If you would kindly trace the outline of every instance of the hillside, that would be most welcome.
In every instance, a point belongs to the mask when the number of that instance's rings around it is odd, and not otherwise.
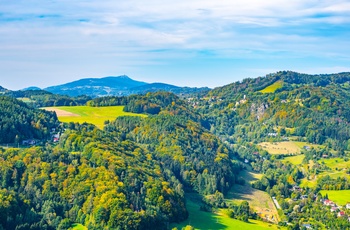
[[[208,90],[208,88],[198,88],[182,87],[174,86],[169,84],[161,83],[147,83],[134,80],[126,76],[120,76],[118,77],[90,78],[86,79],[82,79],[72,82],[61,85],[49,87],[44,89],[45,90],[57,94],[73,96],[85,95],[93,97],[110,96],[122,96],[134,94],[141,94],[149,92],[161,91],[165,91],[172,92],[178,94],[187,94],[195,92],[199,92]]]
[[[217,135],[221,140],[230,145],[237,154],[237,158],[244,162],[250,168],[256,172],[262,173],[263,177],[252,184],[254,188],[267,192],[278,201],[284,211],[280,213],[281,219],[288,222],[292,226],[295,221],[302,221],[316,228],[322,228],[326,226],[332,229],[341,229],[348,228],[350,224],[345,218],[336,218],[319,199],[325,197],[318,192],[322,189],[343,191],[350,188],[349,172],[342,162],[347,162],[350,156],[350,108],[350,73],[345,73],[322,75],[310,75],[297,73],[289,71],[283,71],[263,77],[248,79],[214,89],[201,98],[191,98],[190,103],[198,113],[203,114],[204,118],[209,124],[211,132]],[[328,165],[326,159],[334,163],[332,167]],[[305,210],[315,210],[312,214]],[[296,157],[287,158],[292,155]]]
[[[108,122],[103,130],[97,129],[94,125],[73,123],[63,125],[66,130],[60,137],[59,143],[30,148],[0,150],[3,161],[0,167],[0,210],[0,228],[9,229],[67,229],[74,223],[82,224],[90,229],[118,229],[165,229],[169,223],[184,221],[188,215],[185,204],[185,191],[195,191],[201,195],[224,194],[237,181],[236,176],[241,168],[239,163],[230,162],[232,153],[221,141],[201,125],[201,115],[191,111],[184,101],[173,94],[160,92],[139,96],[133,96],[128,105],[131,111],[140,104],[159,106],[160,112],[149,117],[119,117],[114,121]],[[23,216],[21,220],[16,219],[17,214]],[[145,109],[145,113],[153,111]]]
[[[350,73],[322,75],[310,75],[283,71],[253,79],[247,79],[205,92],[180,97],[170,92],[150,92],[138,95],[97,97],[98,98],[61,96],[43,91],[23,91],[21,96],[44,99],[42,103],[46,102],[75,105],[85,103],[85,107],[68,107],[62,108],[87,119],[81,120],[68,119],[62,126],[63,132],[58,143],[49,142],[41,147],[18,149],[1,149],[0,180],[0,229],[67,229],[73,225],[84,226],[90,229],[164,229],[168,226],[181,227],[192,224],[196,227],[210,226],[214,229],[229,229],[231,225],[249,229],[254,227],[271,228],[303,229],[310,225],[315,229],[346,229],[350,227],[347,217],[350,213],[344,206],[350,186],[349,160],[350,156]],[[43,121],[27,112],[18,117],[35,120],[31,124],[44,133],[47,129]],[[177,89],[171,86],[159,83],[137,86],[138,90]],[[328,198],[340,203],[337,211],[332,213],[329,207],[322,202]],[[22,102],[6,97],[13,104],[38,112]],[[96,111],[104,111],[98,128],[92,124],[100,116]],[[51,114],[55,123],[57,118],[51,113],[43,113],[39,118]],[[131,114],[126,112],[136,113],[141,116],[118,116]],[[337,217],[340,211],[347,214],[343,217]],[[11,120],[6,120],[5,125],[11,124]],[[204,222],[198,218],[207,218]]]
[[[15,99],[8,97],[4,96],[0,96],[0,143],[15,143],[19,144],[23,140],[32,138],[41,140],[50,137],[51,128],[54,128],[58,126],[58,121],[56,115],[53,113],[48,112],[32,108],[28,106],[24,103]]]

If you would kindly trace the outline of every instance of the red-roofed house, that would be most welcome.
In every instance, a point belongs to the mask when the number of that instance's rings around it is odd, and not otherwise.
[[[345,212],[344,211],[340,211],[337,216],[340,217],[341,217],[345,216]]]

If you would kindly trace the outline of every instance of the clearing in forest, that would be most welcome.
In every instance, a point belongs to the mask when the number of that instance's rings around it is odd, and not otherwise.
[[[86,230],[89,229],[81,224],[73,224],[72,226],[72,230]]]
[[[302,179],[301,186],[304,187],[308,187],[313,188],[317,185],[317,180],[323,177],[328,176],[334,179],[336,179],[339,177],[343,178],[344,177],[350,179],[350,175],[349,174],[348,175],[346,170],[350,167],[350,162],[345,160],[341,158],[331,158],[327,159],[321,159],[316,162],[322,165],[325,165],[331,169],[327,170],[321,171],[316,175],[312,175],[307,178]],[[313,168],[311,167],[313,166],[309,165],[308,169]]]
[[[274,93],[277,89],[282,88],[283,84],[283,81],[276,81],[276,82],[259,91],[259,92],[264,93]]]
[[[269,194],[263,191],[252,188],[251,183],[261,178],[262,175],[251,172],[245,170],[239,174],[245,179],[246,183],[242,186],[237,184],[233,186],[231,190],[227,195],[226,202],[232,202],[238,205],[243,201],[247,201],[250,205],[258,214],[261,218],[277,223],[280,219],[277,210]]]
[[[266,150],[268,153],[273,154],[295,154],[300,154],[302,149],[305,148],[321,148],[324,146],[313,144],[312,144],[305,142],[289,141],[285,141],[283,142],[263,142],[258,144],[258,146],[262,147],[262,149]]]
[[[231,218],[224,214],[225,210],[223,209],[218,211],[217,213],[207,212],[200,210],[201,200],[200,196],[197,194],[186,194],[186,206],[189,213],[188,219],[178,224],[171,224],[170,229],[174,228],[181,229],[189,225],[193,226],[196,229],[211,229],[215,230],[224,229],[231,229],[254,230],[277,229],[285,229],[279,227],[276,225],[267,223],[262,221],[254,220],[250,219],[248,223],[235,219]]]
[[[332,200],[334,202],[338,205],[342,205],[343,206],[350,202],[350,190],[321,190],[320,192],[324,197],[327,193],[328,197],[328,199]]]
[[[84,123],[85,122],[93,124],[102,129],[104,125],[104,122],[108,120],[112,121],[116,119],[117,117],[122,116],[136,116],[147,117],[147,115],[141,114],[137,114],[123,111],[124,106],[117,106],[101,107],[79,106],[64,106],[62,107],[48,107],[43,109],[50,111],[55,111],[58,117],[59,121],[64,122]]]
[[[294,165],[298,165],[302,164],[303,161],[305,157],[305,155],[295,155],[297,156],[286,157],[281,161],[284,162],[289,162]]]

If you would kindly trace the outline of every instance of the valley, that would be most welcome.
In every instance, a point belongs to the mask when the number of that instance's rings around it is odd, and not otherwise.
[[[0,145],[11,144],[8,148],[0,148],[0,229],[214,229],[304,229],[311,226],[315,229],[345,229],[350,227],[349,211],[346,207],[350,185],[350,128],[350,94],[346,86],[350,81],[350,73],[327,75],[308,75],[287,71],[282,71],[253,79],[247,79],[208,91],[193,91],[177,95],[171,92],[159,91],[123,96],[110,96],[77,95],[73,97],[50,93],[42,90],[6,91],[0,97]],[[333,210],[323,202],[328,198],[340,206]]]

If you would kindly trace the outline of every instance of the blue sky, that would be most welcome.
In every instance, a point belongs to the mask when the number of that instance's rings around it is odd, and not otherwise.
[[[82,78],[127,75],[136,80],[151,82],[163,82],[183,86],[220,86],[249,77],[257,77],[281,70],[290,70],[312,74],[350,71],[350,0],[317,0],[301,1],[271,0],[267,1],[255,0],[229,0],[213,1],[206,0],[176,1],[152,0],[146,1],[135,0],[123,1],[71,0],[49,1],[27,0],[0,0],[0,86],[11,89],[19,89],[33,85],[43,87],[64,83]]]

